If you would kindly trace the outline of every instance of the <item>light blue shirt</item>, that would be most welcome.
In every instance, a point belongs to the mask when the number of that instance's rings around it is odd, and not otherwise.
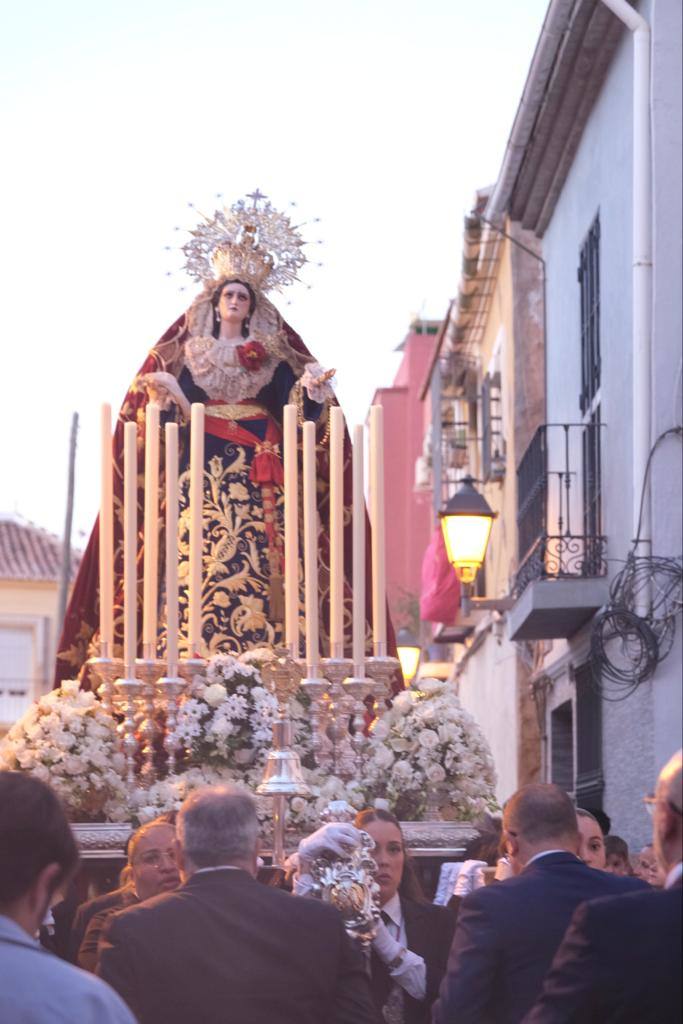
[[[123,1001],[113,989],[100,979],[60,959],[44,949],[10,918],[0,914],[0,1021],[4,1024],[136,1024],[136,1019]]]

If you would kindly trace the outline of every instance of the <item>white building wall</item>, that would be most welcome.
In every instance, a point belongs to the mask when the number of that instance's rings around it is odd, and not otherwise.
[[[632,541],[632,345],[631,313],[632,219],[632,103],[633,59],[631,34],[625,31],[604,85],[589,118],[575,158],[542,243],[547,266],[547,422],[580,422],[580,294],[577,276],[580,249],[596,214],[600,214],[601,385],[603,529],[607,535],[610,578],[621,568]],[[638,5],[646,19],[655,14],[654,45],[655,252],[653,366],[654,436],[676,421],[676,375],[680,362],[681,315],[680,30],[681,6],[677,0],[658,0]],[[651,827],[639,798],[652,789],[658,768],[680,742],[681,702],[681,625],[679,616],[675,649],[658,668],[655,677],[622,702],[603,702],[603,763],[605,779],[604,805],[616,831],[637,847],[647,841]],[[678,555],[681,549],[680,444],[671,440],[658,454],[653,476],[653,535],[655,555]],[[582,637],[575,637],[568,644],[556,643],[545,667],[551,676],[553,663],[568,649],[580,664]]]
[[[501,805],[518,787],[518,708],[516,666],[516,646],[502,636],[502,630],[495,628],[484,636],[480,647],[468,658],[466,670],[459,679],[458,690],[462,706],[475,717],[490,746],[497,774],[496,798]]]

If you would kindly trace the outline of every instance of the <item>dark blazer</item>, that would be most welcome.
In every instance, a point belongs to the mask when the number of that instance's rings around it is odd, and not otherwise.
[[[106,909],[112,909],[119,910],[135,901],[136,897],[130,885],[126,885],[107,893],[102,894],[81,904],[77,910],[71,928],[68,945],[68,959],[75,965],[78,961],[78,954],[90,920],[97,914]]]
[[[95,974],[98,959],[98,952],[99,942],[108,921],[111,916],[128,906],[136,905],[139,901],[134,891],[130,890],[129,894],[125,897],[121,905],[110,906],[92,915],[86,928],[84,936],[78,951],[77,964],[81,968]]]
[[[419,1002],[404,992],[404,1024],[429,1024],[431,1017],[431,1007],[437,995],[445,970],[454,930],[455,922],[451,913],[441,906],[419,902],[401,897],[400,901],[406,934],[407,948],[424,959],[426,967],[426,999]],[[376,1009],[380,1013],[393,985],[389,971],[380,959],[373,953],[371,959],[372,986]]]
[[[683,1018],[681,957],[682,933],[681,882],[669,890],[632,893],[624,896],[599,899],[582,905],[576,911],[544,984],[542,995],[530,1013],[524,1018],[525,1024],[642,1024],[679,1024]]]
[[[338,912],[328,905],[260,884],[245,871],[225,869],[194,875],[175,892],[163,894],[111,916],[101,940],[97,973],[117,990],[143,1024],[355,1024],[374,1024],[374,1015],[367,972],[361,950],[349,940]]]
[[[584,900],[648,888],[641,880],[616,876],[588,867],[570,853],[550,853],[526,867],[520,875],[477,890],[466,897],[461,904],[447,970],[434,1011],[434,1024],[517,1024],[531,1007],[541,990],[544,977],[561,942],[576,907]]]

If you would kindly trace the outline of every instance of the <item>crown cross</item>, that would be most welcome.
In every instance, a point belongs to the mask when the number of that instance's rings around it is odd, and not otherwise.
[[[262,194],[258,187],[254,192],[247,194],[246,198],[251,199],[253,202],[254,208],[256,208],[259,201],[267,199],[266,195]]]

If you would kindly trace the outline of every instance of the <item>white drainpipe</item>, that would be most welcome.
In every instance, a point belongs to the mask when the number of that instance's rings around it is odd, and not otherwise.
[[[631,30],[634,44],[633,91],[633,269],[632,273],[633,417],[633,538],[637,535],[641,496],[651,444],[652,363],[651,344],[652,306],[652,226],[650,56],[651,51],[650,28],[646,20],[625,0],[601,0]],[[646,555],[650,553],[651,539],[651,516],[649,492],[644,498],[641,531],[641,545],[636,553]]]

